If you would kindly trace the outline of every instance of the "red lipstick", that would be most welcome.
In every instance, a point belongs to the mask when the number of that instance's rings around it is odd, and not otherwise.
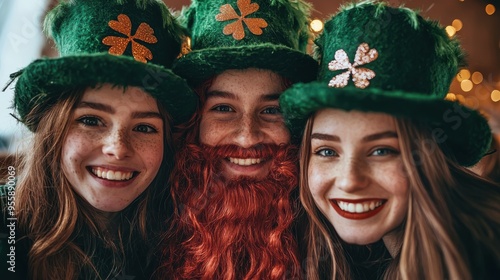
[[[379,213],[383,208],[385,205],[386,200],[378,199],[369,199],[353,200],[341,199],[343,200],[337,199],[331,199],[329,200],[332,206],[340,216],[341,216],[348,219],[358,220],[367,219],[372,217]],[[379,202],[383,203],[372,210],[360,213],[354,213],[342,210],[338,204],[339,202],[350,203],[365,203],[369,201],[378,202]]]

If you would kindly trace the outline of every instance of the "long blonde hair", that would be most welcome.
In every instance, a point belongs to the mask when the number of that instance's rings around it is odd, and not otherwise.
[[[462,167],[456,164],[444,145],[439,146],[434,139],[428,126],[408,120],[397,119],[397,128],[404,168],[409,180],[410,190],[407,218],[401,228],[401,249],[386,269],[383,279],[468,279],[477,278],[483,271],[475,267],[474,258],[483,253],[475,248],[483,248],[493,259],[494,264],[500,262],[500,207],[500,187],[492,182],[485,180]],[[300,158],[300,192],[301,200],[310,218],[308,258],[306,268],[308,279],[318,279],[328,276],[332,279],[350,279],[350,273],[347,260],[343,253],[340,238],[314,203],[308,184],[308,171],[312,125],[314,120],[314,115],[307,122],[302,143]],[[329,269],[321,271],[320,262],[329,259]]]
[[[20,232],[27,236],[32,245],[29,251],[29,279],[76,279],[80,275],[95,279],[107,278],[111,275],[100,275],[99,265],[92,258],[100,246],[95,244],[97,239],[111,250],[114,262],[110,269],[110,274],[120,272],[127,256],[126,250],[132,247],[147,251],[144,247],[151,240],[156,240],[153,234],[159,231],[159,227],[165,219],[158,214],[164,214],[167,209],[166,194],[166,181],[172,165],[172,154],[169,118],[164,109],[159,105],[160,113],[164,118],[165,127],[164,158],[158,174],[151,185],[129,206],[118,215],[118,226],[115,232],[107,232],[103,225],[103,214],[92,207],[73,191],[61,168],[62,156],[62,148],[70,127],[73,110],[83,96],[84,90],[80,89],[63,93],[63,97],[52,106],[45,111],[42,106],[35,107],[26,118],[28,123],[41,117],[33,137],[29,152],[24,153],[18,164],[21,170],[15,196],[16,212]]]

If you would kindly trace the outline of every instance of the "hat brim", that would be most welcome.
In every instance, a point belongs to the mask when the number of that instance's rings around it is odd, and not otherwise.
[[[318,71],[318,62],[309,55],[284,46],[271,44],[263,44],[250,46],[232,47],[208,48],[201,50],[194,50],[183,56],[173,63],[173,71],[182,77],[186,78],[189,84],[193,86],[197,86],[208,79],[229,69],[238,69],[257,68],[270,70],[288,79],[293,83],[298,82],[308,82],[315,79]]]
[[[56,102],[63,93],[72,89],[90,87],[105,83],[122,86],[132,86],[141,88],[157,100],[168,112],[172,118],[174,125],[188,120],[195,111],[197,104],[197,97],[188,85],[185,80],[175,74],[170,70],[158,65],[139,62],[130,57],[110,55],[106,53],[73,56],[51,59],[39,59],[33,62],[18,73],[19,77],[15,89],[15,98],[14,105],[17,109],[22,121],[35,105],[39,105],[46,109]],[[32,131],[39,122],[35,121],[35,127],[29,127]]]
[[[427,122],[433,128],[432,133],[438,143],[444,143],[452,152],[458,163],[463,166],[471,166],[477,163],[488,150],[491,142],[491,132],[486,119],[475,110],[470,109],[458,103],[416,93],[411,93],[399,91],[384,91],[379,89],[337,88],[331,88],[321,82],[314,82],[306,84],[297,83],[283,93],[280,98],[280,104],[285,118],[293,136],[297,138],[301,137],[307,120],[313,113],[321,109],[328,108],[342,109],[348,111],[353,110],[386,113],[398,117]]]

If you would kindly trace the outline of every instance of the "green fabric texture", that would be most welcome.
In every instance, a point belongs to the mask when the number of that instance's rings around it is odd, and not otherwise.
[[[294,137],[301,138],[307,119],[315,112],[323,108],[333,108],[387,113],[395,116],[428,122],[438,143],[447,147],[460,165],[467,166],[475,165],[488,150],[491,139],[491,132],[487,122],[477,111],[471,110],[457,103],[445,100],[451,81],[460,67],[464,65],[464,55],[457,40],[449,38],[444,30],[437,23],[423,18],[414,11],[403,7],[395,8],[381,2],[367,1],[342,7],[340,11],[325,23],[324,31],[316,41],[317,48],[315,54],[320,60],[320,70],[316,81],[307,84],[299,83],[284,92],[280,98],[280,104],[287,123]],[[366,43],[364,52],[357,49]],[[371,55],[370,51],[376,50],[379,55]]]
[[[302,0],[192,0],[191,5],[183,10],[180,19],[183,25],[190,31],[192,51],[181,57],[174,63],[173,71],[181,76],[186,78],[191,85],[195,86],[228,69],[235,69],[258,68],[271,70],[289,79],[293,82],[303,82],[312,81],[316,77],[318,64],[313,58],[305,53],[310,33],[308,25],[311,6]]]
[[[185,81],[170,70],[173,61],[179,54],[184,31],[171,14],[163,2],[159,0],[76,0],[61,3],[48,13],[44,21],[45,31],[54,39],[60,58],[46,58],[36,60],[20,71],[11,75],[12,79],[18,78],[15,88],[14,105],[21,121],[26,122],[25,116],[34,108],[42,108],[41,114],[63,96],[64,93],[73,89],[91,87],[104,83],[122,86],[135,86],[143,89],[160,102],[171,115],[175,125],[188,120],[196,108],[197,98]],[[32,131],[36,131],[39,120],[34,120],[34,123],[26,124]]]

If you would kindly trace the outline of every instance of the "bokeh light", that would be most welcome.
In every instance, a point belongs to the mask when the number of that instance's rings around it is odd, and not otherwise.
[[[452,26],[447,26],[445,29],[449,37],[453,37],[455,35],[456,31],[456,29]]]
[[[471,78],[473,83],[475,84],[479,84],[483,81],[483,77],[482,73],[476,71],[472,74],[472,78]]]
[[[462,69],[462,71],[461,69],[457,75],[457,79],[460,83],[461,82],[464,80],[468,80],[470,77],[470,71],[467,69]]]
[[[318,19],[315,19],[311,21],[310,26],[313,31],[318,33],[322,31],[324,26],[323,22],[322,21]]]
[[[459,19],[455,19],[454,21],[453,19],[452,25],[455,29],[456,31],[460,31],[462,29],[463,25],[461,20]]]
[[[468,92],[472,90],[473,86],[473,83],[469,80],[463,80],[460,84],[461,88],[464,92]]]
[[[455,94],[453,93],[449,93],[445,96],[445,100],[454,101],[458,100],[457,99]]]
[[[497,102],[500,101],[500,91],[498,90],[493,90],[491,93],[491,99],[493,102]]]
[[[496,9],[494,5],[492,4],[488,4],[487,6],[486,4],[485,12],[486,10],[486,14],[491,15],[493,15],[495,13]]]

